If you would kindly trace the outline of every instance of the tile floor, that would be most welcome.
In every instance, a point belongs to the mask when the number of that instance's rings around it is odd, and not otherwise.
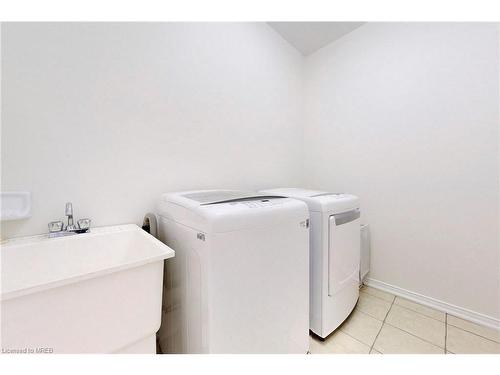
[[[453,354],[500,354],[500,332],[453,316],[373,288],[363,286],[360,292],[360,297],[357,305],[350,317],[331,335],[323,342],[311,335],[310,340],[310,353],[315,354]]]

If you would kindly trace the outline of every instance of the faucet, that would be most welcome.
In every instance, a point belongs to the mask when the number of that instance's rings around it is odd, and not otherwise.
[[[67,224],[65,229],[63,221],[53,221],[48,224],[49,232],[49,238],[65,236],[78,234],[82,233],[86,233],[90,231],[90,227],[91,219],[81,219],[77,221],[77,225],[74,224],[73,213],[73,207],[71,202],[67,202],[65,209],[65,214],[67,217]]]

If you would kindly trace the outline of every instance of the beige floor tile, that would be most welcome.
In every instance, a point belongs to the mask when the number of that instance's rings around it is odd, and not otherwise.
[[[400,297],[396,297],[394,304],[401,306],[432,318],[439,320],[443,322],[445,321],[445,313],[414,302],[408,300]]]
[[[385,323],[375,342],[374,348],[380,352],[386,354],[444,354],[444,349],[430,343],[392,326]]]
[[[371,346],[373,343],[382,325],[382,321],[376,319],[356,309],[347,320],[340,326],[340,330],[346,333],[356,339],[367,345]]]
[[[397,305],[393,305],[386,319],[386,322],[393,326],[401,329],[440,347],[444,348],[445,340],[445,323],[434,319]]]
[[[329,354],[329,349],[324,341],[323,342],[320,340],[311,336],[310,335],[309,342],[309,352],[312,354]]]
[[[356,308],[357,309],[375,318],[380,320],[384,320],[391,306],[391,302],[385,300],[371,295],[361,291],[358,302]]]
[[[500,330],[495,330],[491,328],[480,325],[448,314],[447,322],[448,324],[476,334],[489,339],[500,343]]]
[[[373,348],[370,350],[370,354],[383,354],[377,350]]]
[[[341,331],[336,331],[324,341],[322,341],[310,335],[310,352],[313,354],[368,354],[370,350],[370,346],[363,344],[345,333]]]
[[[500,354],[500,343],[481,337],[473,333],[468,332],[450,325],[447,326],[447,349],[452,352],[458,354]]]
[[[394,295],[371,287],[363,285],[361,289],[361,291],[371,295],[385,300],[392,303],[395,297]]]

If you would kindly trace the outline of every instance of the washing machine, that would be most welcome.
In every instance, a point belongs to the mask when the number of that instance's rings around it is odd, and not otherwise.
[[[325,338],[330,334],[349,316],[357,302],[359,295],[360,234],[360,209],[358,197],[348,194],[340,194],[321,191],[293,188],[263,190],[259,193],[291,197],[302,201],[308,204],[310,215],[310,330],[320,337]]]
[[[283,197],[269,197],[255,193],[227,190],[211,190],[170,193],[162,195],[157,213],[159,238],[177,252],[173,262],[167,262],[164,278],[164,293],[162,321],[158,337],[160,352],[171,353],[306,353],[308,349],[309,317],[309,213],[305,202]]]

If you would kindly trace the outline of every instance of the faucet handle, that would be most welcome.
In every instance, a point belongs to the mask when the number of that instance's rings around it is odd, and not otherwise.
[[[89,230],[90,228],[91,223],[91,219],[85,218],[86,219],[81,219],[77,221],[78,227],[79,229],[84,230]]]
[[[68,216],[73,216],[73,209],[72,204],[71,202],[67,202],[66,204],[65,211],[65,215]]]
[[[62,221],[53,221],[48,224],[49,232],[51,233],[63,231],[64,225]]]

